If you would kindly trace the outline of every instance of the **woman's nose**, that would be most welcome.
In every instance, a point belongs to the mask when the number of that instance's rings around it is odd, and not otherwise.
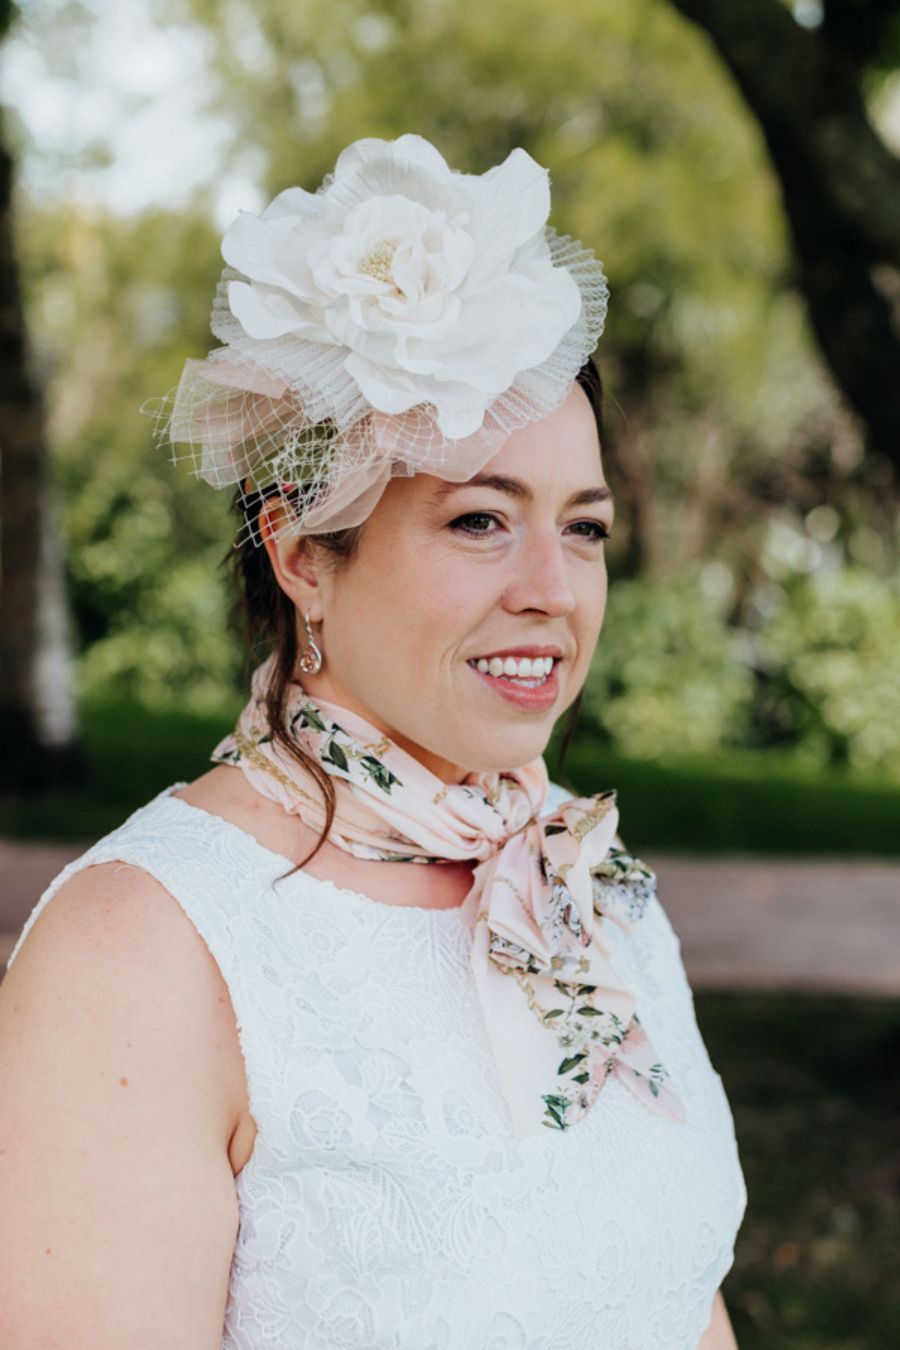
[[[511,577],[504,593],[504,605],[510,612],[535,611],[554,617],[564,617],[573,611],[576,601],[570,571],[570,566],[562,539],[555,535],[551,538],[538,538],[534,536],[523,542],[522,547],[511,561]]]

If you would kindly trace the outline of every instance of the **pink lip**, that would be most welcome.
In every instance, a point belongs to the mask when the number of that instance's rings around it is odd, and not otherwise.
[[[557,666],[555,663],[552,671],[541,685],[530,688],[523,687],[502,676],[494,676],[478,671],[474,665],[469,666],[477,678],[497,695],[524,710],[538,712],[547,711],[556,701],[559,695],[559,684],[557,676]],[[506,653],[496,653],[496,655],[553,655],[552,650],[524,649],[513,649]]]

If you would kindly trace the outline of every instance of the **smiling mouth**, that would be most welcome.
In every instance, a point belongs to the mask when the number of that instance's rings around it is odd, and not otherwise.
[[[557,660],[550,656],[533,658],[497,657],[472,659],[467,663],[480,673],[495,678],[500,678],[513,685],[523,688],[536,688],[546,683],[552,674]]]

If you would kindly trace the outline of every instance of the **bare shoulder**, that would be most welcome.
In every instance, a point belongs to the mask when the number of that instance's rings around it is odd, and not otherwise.
[[[34,923],[0,988],[0,1245],[0,1344],[90,1344],[102,1350],[125,1345],[218,1346],[238,1218],[230,1145],[239,1121],[245,1084],[228,990],[206,946],[173,897],[149,875],[130,865],[112,862],[82,868],[63,883]]]
[[[129,1061],[140,1055],[145,1068],[156,1065],[163,1070],[169,1051],[177,1045],[181,1063],[189,1056],[193,1071],[206,1084],[210,1126],[231,1131],[242,1111],[246,1090],[230,999],[223,977],[201,937],[170,892],[144,870],[123,862],[109,862],[80,869],[63,883],[36,920],[0,987],[0,1047],[5,1033],[19,1046],[41,1042],[41,1054],[65,1053],[68,1058],[112,1053],[118,1041],[124,1079]],[[68,1034],[54,1038],[52,1031],[65,1026]]]

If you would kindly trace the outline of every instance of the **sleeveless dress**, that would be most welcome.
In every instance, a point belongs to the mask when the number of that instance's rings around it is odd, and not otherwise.
[[[292,866],[237,827],[172,795],[167,788],[62,871],[37,903],[9,961],[60,884],[80,868],[119,859],[143,868],[170,892],[205,941],[229,988],[245,1063],[250,1109],[259,1130],[252,1155],[235,1180],[240,1219],[230,1276],[221,1350],[694,1350],[708,1323],[714,1294],[729,1269],[746,1199],[730,1110],[699,1033],[675,935],[656,898],[630,936],[610,926],[616,968],[636,992],[638,1012],[686,1107],[686,1121],[676,1124],[642,1106],[613,1076],[585,1120],[573,1128],[517,1139],[511,1134],[468,964],[471,936],[459,911],[386,905],[299,872],[274,884]]]

